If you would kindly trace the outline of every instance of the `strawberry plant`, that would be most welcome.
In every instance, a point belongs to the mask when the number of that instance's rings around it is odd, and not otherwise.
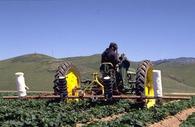
[[[147,125],[147,123],[153,123],[163,119],[164,118],[169,115],[173,115],[182,110],[186,108],[191,107],[195,105],[195,99],[187,101],[180,101],[166,104],[162,106],[155,107],[150,109],[140,109],[133,103],[129,101],[125,100],[116,101],[115,103],[111,104],[105,104],[105,102],[98,102],[94,103],[90,101],[85,100],[77,102],[67,103],[59,103],[43,100],[8,100],[0,99],[0,126],[19,127],[27,127],[25,126],[32,127],[36,126],[49,127],[72,126],[74,126],[78,123],[86,123],[94,119],[98,119],[109,116],[125,113],[126,114],[117,119],[112,121],[107,122],[103,122],[99,121],[91,124],[87,126],[135,126],[139,127]]]
[[[193,114],[188,117],[186,121],[185,121],[179,126],[182,127],[195,127],[195,111]]]
[[[149,109],[133,110],[130,112],[124,115],[118,119],[112,121],[104,122],[100,122],[92,123],[86,126],[91,127],[100,127],[98,126],[104,127],[111,126],[115,127],[119,126],[126,127],[130,126],[135,127],[141,127],[145,126],[149,123],[152,123],[157,122],[163,119],[169,115],[174,115],[180,111],[181,111],[186,108],[191,108],[189,107],[195,106],[194,99],[195,101],[195,98],[191,99],[193,100],[180,101],[172,103],[169,103],[162,106],[154,107]]]

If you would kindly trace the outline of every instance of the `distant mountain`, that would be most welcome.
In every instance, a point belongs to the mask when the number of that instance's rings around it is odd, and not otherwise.
[[[30,87],[30,90],[52,90],[53,86],[53,81],[56,69],[61,64],[65,61],[71,61],[78,69],[81,74],[81,79],[92,79],[92,72],[99,72],[100,60],[100,54],[97,54],[89,56],[71,57],[58,59],[53,57],[42,54],[29,54],[11,58],[6,60],[0,61],[0,90],[16,90],[15,82],[15,78],[14,73],[20,71],[25,73],[26,84]],[[194,79],[195,71],[195,58],[181,57],[181,58],[153,61],[154,65],[154,69],[160,69],[162,72],[163,86],[163,90],[167,92],[195,92],[195,77]],[[135,62],[131,61],[131,66],[135,71],[139,62]]]
[[[154,63],[154,67],[162,71],[163,83],[166,90],[171,91],[175,89],[182,91],[183,89],[183,91],[187,90],[194,89],[195,85],[195,81],[194,77],[195,73],[195,58],[180,57],[182,58],[171,59],[156,61]]]
[[[189,57],[179,57],[181,58],[171,59],[167,59],[154,61],[154,64],[159,65],[160,64],[167,63],[171,63],[174,64],[172,63],[183,64],[195,64],[195,58]]]
[[[7,59],[13,62],[37,62],[47,60],[53,60],[57,59],[53,57],[47,55],[34,53],[35,54],[28,54],[16,57],[9,59]]]

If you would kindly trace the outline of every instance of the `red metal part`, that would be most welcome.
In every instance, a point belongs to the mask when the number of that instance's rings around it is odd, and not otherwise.
[[[60,96],[51,95],[45,96],[40,95],[38,96],[27,96],[23,97],[13,96],[3,96],[3,99],[60,99]],[[150,96],[146,97],[136,96],[120,95],[115,95],[114,94],[113,99],[159,99],[159,97],[148,97]],[[96,100],[101,99],[105,99],[103,95],[95,95],[97,96],[90,95],[87,95],[79,97],[77,96],[69,96],[66,98],[71,99],[98,99]],[[160,98],[162,99],[177,100],[188,100],[192,98],[189,96],[184,96],[186,97],[182,96],[181,97],[179,96],[164,96]]]

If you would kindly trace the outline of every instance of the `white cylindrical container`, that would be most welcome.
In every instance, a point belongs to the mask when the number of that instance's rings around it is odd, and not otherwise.
[[[160,70],[153,70],[153,74],[154,88],[155,97],[162,97],[163,96],[162,85],[161,72]]]
[[[26,89],[28,89],[28,88],[25,83],[24,73],[22,72],[17,72],[16,74],[15,72],[16,80],[16,85],[18,93],[19,98],[20,97],[23,97],[27,95],[26,93]]]

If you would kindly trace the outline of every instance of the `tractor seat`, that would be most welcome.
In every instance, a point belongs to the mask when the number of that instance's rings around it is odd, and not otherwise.
[[[106,63],[102,63],[100,66],[100,72],[103,73],[101,72],[105,73],[109,73],[110,69],[114,69],[114,68],[113,64],[109,62],[104,62]]]

